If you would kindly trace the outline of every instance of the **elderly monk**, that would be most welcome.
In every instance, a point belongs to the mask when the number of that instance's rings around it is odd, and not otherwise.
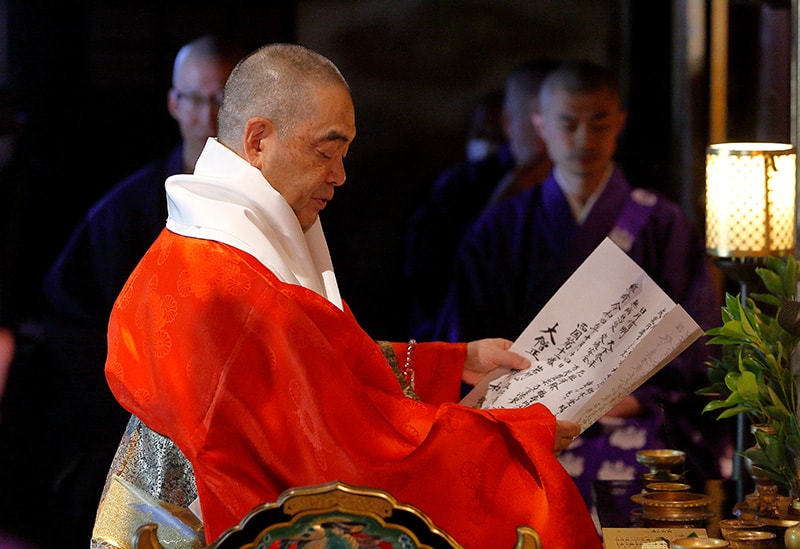
[[[207,540],[214,539],[258,504],[276,499],[287,488],[336,480],[385,489],[401,501],[416,506],[467,548],[513,547],[516,526],[529,525],[538,531],[546,548],[601,547],[596,530],[576,488],[555,457],[580,430],[575,423],[559,422],[541,405],[515,410],[478,410],[457,404],[461,381],[474,384],[496,366],[526,368],[530,362],[508,351],[510,340],[487,339],[465,343],[390,344],[398,360],[390,365],[378,344],[364,332],[340,296],[319,216],[345,178],[343,160],[355,135],[354,109],[349,88],[338,69],[327,59],[298,45],[276,44],[260,48],[239,63],[226,83],[217,139],[209,139],[192,174],[167,178],[168,224],[132,274],[116,301],[109,325],[106,377],[118,401],[153,430],[171,438],[193,464]]]

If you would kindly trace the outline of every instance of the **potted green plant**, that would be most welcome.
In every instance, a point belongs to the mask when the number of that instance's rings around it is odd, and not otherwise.
[[[747,414],[753,425],[765,427],[753,430],[757,444],[742,454],[759,474],[771,480],[788,495],[796,500],[800,494],[797,465],[800,460],[800,432],[797,418],[798,404],[797,375],[793,369],[793,355],[800,340],[800,303],[795,300],[800,269],[796,258],[789,256],[785,258],[768,257],[755,270],[765,289],[764,293],[753,293],[744,299],[727,294],[722,309],[722,325],[707,331],[708,344],[722,345],[720,356],[709,361],[709,385],[697,393],[717,396],[704,407],[703,413],[719,411],[718,419],[730,418],[739,414]]]

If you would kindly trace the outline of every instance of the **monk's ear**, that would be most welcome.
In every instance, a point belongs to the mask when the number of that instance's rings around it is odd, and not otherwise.
[[[537,134],[540,136],[543,134],[544,124],[544,118],[541,112],[537,109],[529,116],[531,116],[530,120],[535,129]]]
[[[618,120],[619,128],[620,133],[621,133],[625,125],[627,118],[627,111],[625,110],[621,110],[618,116],[619,116]]]
[[[243,138],[243,149],[245,158],[250,164],[254,165],[258,164],[257,160],[260,156],[264,155],[268,146],[269,139],[274,136],[274,125],[269,119],[261,117],[253,117],[247,121]]]

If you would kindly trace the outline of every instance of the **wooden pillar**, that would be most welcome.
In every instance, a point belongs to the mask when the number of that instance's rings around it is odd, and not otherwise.
[[[727,95],[728,59],[729,0],[711,0],[710,26],[709,85],[709,139],[710,143],[724,142],[727,138]]]

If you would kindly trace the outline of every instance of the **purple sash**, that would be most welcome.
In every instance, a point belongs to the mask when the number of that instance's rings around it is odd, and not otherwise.
[[[650,191],[640,188],[635,188],[631,192],[614,226],[609,233],[609,238],[617,244],[623,251],[628,252],[631,248],[639,231],[647,220],[654,206],[658,200],[657,195]]]

